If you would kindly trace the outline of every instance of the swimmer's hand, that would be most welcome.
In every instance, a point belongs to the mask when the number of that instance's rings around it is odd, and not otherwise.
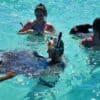
[[[25,31],[19,31],[18,34],[30,34],[34,33],[34,30],[33,29],[29,29]]]
[[[8,79],[14,76],[14,73],[12,71],[8,71],[10,72],[7,72],[5,76],[0,77],[0,81],[3,81]]]
[[[53,31],[44,31],[44,34],[55,34],[57,32]]]
[[[44,33],[47,34],[51,34],[55,33],[55,28],[49,23],[47,23],[44,29]]]

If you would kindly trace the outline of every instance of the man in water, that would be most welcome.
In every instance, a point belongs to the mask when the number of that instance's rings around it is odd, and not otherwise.
[[[19,34],[32,34],[37,33],[39,35],[40,34],[44,35],[42,34],[55,33],[55,30],[53,26],[49,23],[46,23],[48,22],[44,19],[47,17],[47,10],[44,4],[40,3],[40,4],[36,6],[34,13],[35,13],[36,20],[32,21],[32,20],[27,22],[25,25],[24,24],[23,26],[21,22],[22,28],[19,30]]]

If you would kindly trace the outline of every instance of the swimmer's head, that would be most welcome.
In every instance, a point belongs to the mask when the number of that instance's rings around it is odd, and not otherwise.
[[[35,9],[35,12],[34,12],[36,16],[36,18],[47,17],[47,11],[45,5],[44,5],[41,3],[37,5]]]
[[[100,18],[96,18],[93,23],[93,30],[97,32],[98,34],[99,32],[99,38],[100,36]]]
[[[70,30],[70,34],[74,34],[78,31],[77,27],[75,27]]]
[[[50,58],[55,61],[61,57],[62,57],[62,56],[64,52],[64,45],[62,39],[60,42],[59,47],[57,47],[57,39],[55,38],[50,38],[52,39],[48,40],[47,45],[48,43],[48,52],[49,58]]]

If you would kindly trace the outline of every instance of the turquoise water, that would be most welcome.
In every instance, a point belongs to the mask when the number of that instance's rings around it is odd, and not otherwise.
[[[19,75],[13,78],[6,81],[0,83],[0,100],[53,100],[85,100],[100,100],[100,52],[99,50],[87,49],[83,48],[80,44],[80,40],[72,39],[72,38],[68,33],[71,28],[72,27],[77,24],[88,23],[92,23],[93,21],[96,17],[100,17],[100,1],[98,0],[58,0],[27,0],[29,1],[23,0],[0,0],[0,50],[24,50],[22,49],[31,50],[36,50],[45,56],[47,56],[46,50],[46,46],[45,42],[42,38],[38,38],[34,37],[30,39],[30,37],[26,35],[24,36],[16,34],[20,27],[19,21],[25,23],[27,20],[35,18],[33,14],[34,7],[39,3],[41,2],[45,4],[48,10],[48,16],[47,20],[51,22],[54,25],[58,32],[62,31],[63,33],[63,38],[65,46],[65,57],[67,60],[67,65],[65,71],[61,73],[59,81],[57,83],[54,88],[48,88],[39,84],[38,84],[37,80],[30,78],[26,77],[23,75]]]

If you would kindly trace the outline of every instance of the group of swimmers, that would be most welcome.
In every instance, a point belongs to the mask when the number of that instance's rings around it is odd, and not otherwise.
[[[46,20],[47,14],[48,16],[47,10],[44,4],[41,3],[37,5],[34,12],[36,18],[33,22],[32,20],[28,21],[24,26],[21,22],[22,27],[18,32],[18,34],[35,34],[37,33],[39,35],[51,34],[55,34],[56,32],[54,26],[47,22]],[[70,33],[75,35],[78,34],[82,33],[87,34],[91,33],[90,32],[89,29],[93,29],[93,36],[91,36],[87,38],[83,38],[81,43],[83,43],[81,44],[87,47],[91,47],[100,46],[100,18],[96,18],[93,23],[93,25],[87,24],[80,25],[73,27],[70,31]],[[62,40],[61,39],[62,33],[60,33],[58,39],[54,38],[49,38],[51,39],[47,42],[48,48],[47,53],[48,51],[48,62],[50,65],[55,64],[62,61],[62,57],[64,53],[64,44]],[[5,80],[12,77],[13,75],[14,77],[14,73],[12,71],[8,71],[10,72],[7,72],[6,76],[1,77],[0,80]],[[37,54],[35,54],[39,57],[43,57],[39,55]]]
[[[36,17],[36,20],[32,21],[32,20],[27,22],[24,26],[23,24],[22,27],[19,31],[18,34],[36,34],[37,32],[37,35],[54,34],[55,34],[55,30],[53,26],[49,23],[46,22],[45,17],[47,17],[47,12],[46,7],[42,4],[38,4],[40,5],[37,5],[34,12]],[[62,61],[63,63],[62,58],[64,51],[64,45],[62,39],[61,41],[62,33],[60,33],[58,37],[59,38],[52,38],[52,37],[47,41],[48,51],[47,49],[48,56],[47,63],[48,61],[48,66],[51,66],[58,63],[61,64],[61,65],[64,69],[64,63],[63,65]],[[1,81],[8,79],[14,76],[15,76],[13,72],[14,71],[8,71],[5,76],[1,77],[0,80]],[[34,54],[35,56],[40,58],[44,58],[44,57],[35,52]],[[2,60],[0,63],[1,67],[2,67],[2,62],[3,64]]]
[[[49,34],[47,33],[51,34],[55,33],[55,28],[51,24],[46,22],[45,18],[47,17],[47,11],[45,5],[41,4],[37,5],[34,12],[36,18],[37,19],[33,21],[31,20],[29,21],[24,25],[23,26],[19,31],[19,34],[29,34],[27,33],[32,34],[36,34],[34,33],[41,34]],[[74,27],[70,30],[70,33],[75,35],[84,34],[84,35],[87,34],[91,33],[90,29],[93,29],[92,33],[93,35],[88,38],[86,38],[82,39],[82,45],[87,46],[85,47],[90,47],[99,46],[100,44],[100,18],[96,18],[93,23],[93,25],[87,24],[78,25]]]
[[[93,22],[93,25],[87,24],[78,25],[74,27],[70,30],[70,34],[78,35],[81,34],[81,35],[84,34],[84,36],[91,33],[93,34],[87,38],[86,37],[82,39],[81,43],[82,43],[83,46],[88,47],[100,47],[100,18],[96,18]],[[92,29],[93,31],[92,32],[88,29]]]

